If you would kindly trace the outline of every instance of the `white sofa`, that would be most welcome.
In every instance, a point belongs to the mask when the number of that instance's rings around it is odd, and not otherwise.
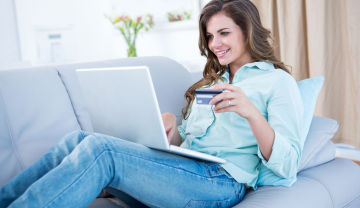
[[[150,69],[161,111],[175,113],[180,121],[180,112],[185,103],[183,95],[186,89],[201,76],[201,73],[191,73],[180,64],[170,59],[162,57],[140,57],[85,63],[26,68],[22,69],[0,71],[0,186],[5,183],[36,160],[63,136],[68,132],[80,129],[89,131],[93,130],[88,114],[84,105],[74,70],[78,68],[106,67],[136,65],[147,65]],[[243,201],[235,206],[240,208],[261,207],[290,207],[294,208],[313,207],[319,208],[340,207],[360,207],[360,166],[348,159],[334,159],[335,149],[334,145],[330,140],[337,128],[337,122],[328,118],[314,117],[305,145],[297,182],[291,187],[261,187],[257,190],[248,192]],[[89,207],[126,207],[127,205],[117,199],[111,198],[98,198]]]

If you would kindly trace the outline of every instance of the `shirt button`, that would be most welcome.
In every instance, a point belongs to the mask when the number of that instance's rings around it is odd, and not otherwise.
[[[219,171],[223,171],[223,169],[219,167],[218,168]]]

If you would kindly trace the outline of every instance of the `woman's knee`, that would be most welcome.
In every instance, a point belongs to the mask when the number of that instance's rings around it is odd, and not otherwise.
[[[67,149],[71,151],[74,148],[88,135],[88,133],[84,131],[80,130],[75,130],[65,135],[54,147],[55,148]]]
[[[107,138],[101,137],[95,134],[88,134],[82,141],[75,149],[74,152],[74,156],[79,157],[80,154],[83,159],[84,159],[88,161],[92,161],[98,160],[97,164],[107,165],[111,164],[112,159],[111,148],[108,144],[107,142]]]
[[[83,139],[81,142],[81,145],[85,146],[86,149],[93,151],[101,151],[101,152],[107,149],[107,144],[110,142],[108,142],[106,137],[102,137],[96,134],[87,134]]]

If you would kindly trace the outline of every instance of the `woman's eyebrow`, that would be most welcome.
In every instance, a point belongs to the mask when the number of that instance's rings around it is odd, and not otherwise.
[[[218,33],[224,30],[225,30],[230,28],[222,28],[217,31]]]
[[[217,33],[219,33],[223,31],[224,30],[229,29],[231,28],[222,28],[218,30]],[[207,35],[211,35],[211,33],[210,32],[206,32]]]
[[[229,29],[231,28],[222,28],[218,30],[217,29],[217,33],[219,33],[223,31],[224,30]],[[207,35],[211,35],[211,33],[210,32],[206,32]]]

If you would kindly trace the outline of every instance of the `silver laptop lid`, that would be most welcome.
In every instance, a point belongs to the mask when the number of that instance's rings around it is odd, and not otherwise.
[[[168,149],[169,147],[156,96],[149,70],[146,66],[135,66],[130,67],[95,68],[85,69],[79,69],[76,71],[88,111],[90,115],[94,131],[142,144],[146,146],[161,149]]]

